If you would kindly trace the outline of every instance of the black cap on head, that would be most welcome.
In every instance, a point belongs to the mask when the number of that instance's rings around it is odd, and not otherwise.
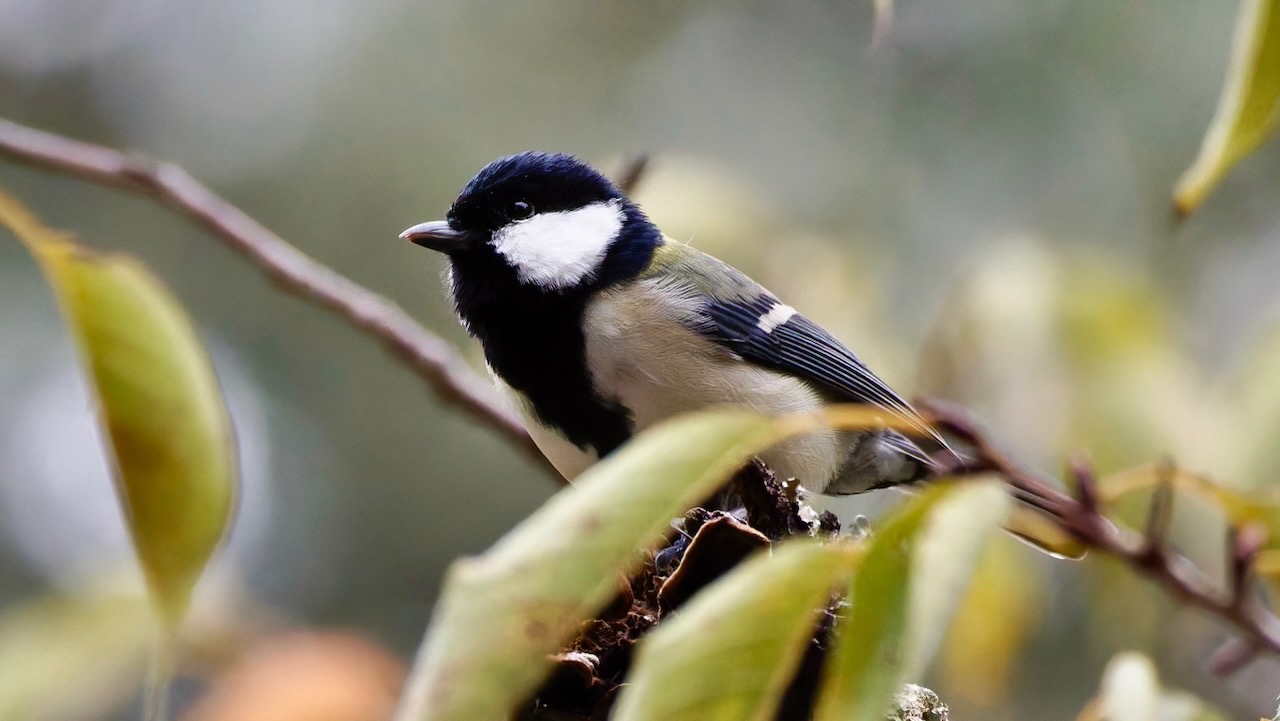
[[[450,226],[458,230],[477,231],[493,231],[511,222],[538,213],[572,210],[594,203],[623,198],[622,193],[608,178],[587,164],[567,154],[528,151],[495,160],[484,168],[467,184],[453,204],[447,216]]]

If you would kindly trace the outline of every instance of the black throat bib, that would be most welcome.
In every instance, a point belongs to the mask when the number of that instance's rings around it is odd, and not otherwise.
[[[581,450],[593,449],[602,458],[626,441],[632,435],[632,421],[626,409],[596,393],[586,362],[582,322],[586,304],[596,289],[579,287],[561,293],[519,283],[510,267],[489,253],[477,253],[453,258],[452,281],[456,311],[472,335],[481,342],[488,364],[504,382],[527,397],[541,422],[556,429]]]

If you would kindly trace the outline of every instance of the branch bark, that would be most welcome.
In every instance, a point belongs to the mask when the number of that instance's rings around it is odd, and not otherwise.
[[[383,345],[429,385],[439,399],[458,408],[495,432],[559,478],[533,443],[518,417],[497,398],[491,386],[472,370],[450,344],[422,327],[397,305],[314,260],[171,163],[153,161],[111,148],[80,141],[0,119],[0,154],[8,159],[89,182],[149,197],[195,222],[266,274],[278,287],[344,317],[351,325]]]
[[[936,401],[926,401],[919,404],[927,419],[940,431],[973,446],[977,456],[946,471],[947,475],[997,474],[1018,491],[1038,500],[1037,506],[1066,531],[1091,549],[1113,557],[1163,587],[1165,591],[1184,603],[1207,611],[1234,627],[1242,635],[1239,644],[1252,649],[1265,649],[1280,656],[1280,619],[1253,592],[1248,582],[1249,568],[1261,542],[1257,537],[1258,529],[1251,527],[1236,532],[1246,535],[1247,541],[1233,543],[1232,577],[1224,590],[1215,586],[1192,562],[1165,541],[1159,520],[1143,534],[1118,527],[1103,515],[1097,504],[1096,482],[1091,468],[1078,459],[1071,466],[1079,497],[1070,497],[1005,454],[965,409]],[[1212,665],[1226,673],[1244,664],[1231,665],[1216,661]],[[1165,509],[1157,508],[1152,511],[1162,515]]]

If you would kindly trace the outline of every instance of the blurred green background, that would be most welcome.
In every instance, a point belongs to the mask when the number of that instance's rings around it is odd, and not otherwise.
[[[441,217],[458,188],[489,159],[526,148],[573,152],[615,173],[633,151],[655,154],[636,197],[667,233],[743,267],[846,341],[896,387],[968,402],[1024,458],[1055,471],[1069,450],[1088,447],[1104,473],[1169,455],[1230,485],[1263,487],[1280,468],[1273,432],[1280,432],[1279,147],[1247,159],[1198,213],[1175,225],[1169,190],[1195,154],[1220,92],[1236,8],[1234,2],[899,1],[889,33],[873,48],[871,2],[417,3],[376,0],[185,3],[160,0],[8,0],[0,4],[0,116],[175,161],[309,254],[387,296],[478,358],[453,318],[440,282],[442,259],[396,240],[404,226]],[[3,163],[0,186],[90,245],[136,253],[170,284],[201,326],[232,402],[247,484],[237,528],[208,587],[215,616],[229,588],[291,625],[346,628],[404,658],[418,642],[447,562],[484,548],[555,491],[555,484],[489,433],[438,404],[416,378],[344,323],[278,290],[213,239],[149,202]],[[1198,691],[1244,718],[1269,712],[1280,689],[1280,662],[1260,660],[1226,681],[1210,677],[1203,662],[1224,631],[1104,561],[1059,562],[1005,538],[997,544],[931,681],[960,719],[1071,718],[1093,693],[1104,661],[1123,647],[1153,653],[1166,680]],[[53,592],[73,593],[129,563],[129,553],[69,341],[36,267],[16,241],[0,244],[0,614]],[[1222,558],[1218,520],[1194,505],[1180,507],[1176,539],[1210,569]],[[842,506],[867,509],[894,500],[891,494]]]

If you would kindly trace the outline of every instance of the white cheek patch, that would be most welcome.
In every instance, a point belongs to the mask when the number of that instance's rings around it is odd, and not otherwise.
[[[620,201],[594,203],[575,210],[542,213],[504,228],[495,233],[492,245],[516,271],[521,282],[556,290],[571,287],[595,273],[623,224],[623,211]]]

